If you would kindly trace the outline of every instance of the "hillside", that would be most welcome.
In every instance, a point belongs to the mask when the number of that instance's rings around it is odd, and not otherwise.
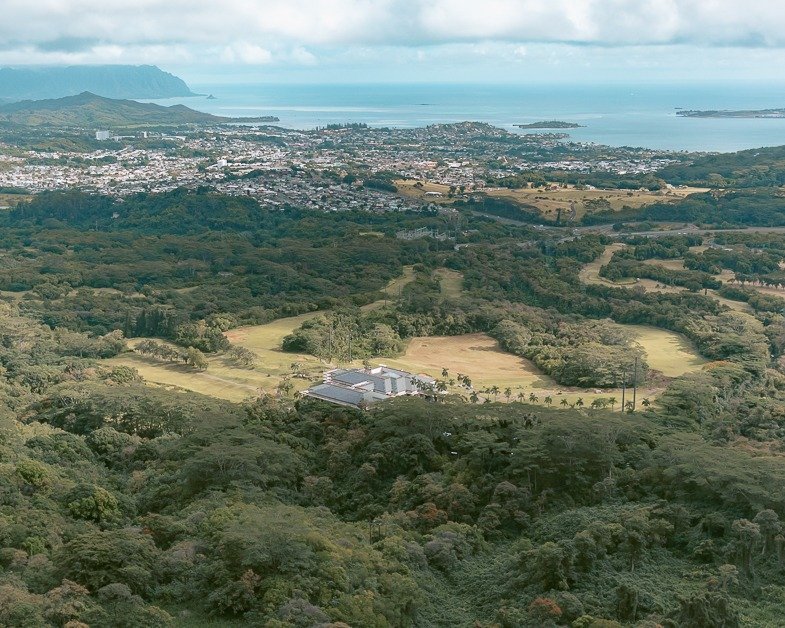
[[[154,66],[102,65],[91,66],[20,68],[0,68],[0,100],[13,101],[32,99],[56,98],[74,95],[87,91],[110,98],[164,98],[190,96],[194,95],[183,80]]]
[[[255,118],[226,118],[196,111],[183,105],[177,105],[166,107],[150,103],[142,103],[131,100],[115,100],[87,92],[74,96],[44,100],[29,100],[0,106],[0,121],[17,125],[31,126],[86,127],[128,127],[142,125],[168,126],[186,124],[210,124],[230,122],[272,122],[278,119],[273,117]]]

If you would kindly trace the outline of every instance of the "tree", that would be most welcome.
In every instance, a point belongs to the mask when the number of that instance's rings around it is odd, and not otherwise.
[[[114,519],[119,515],[119,505],[117,499],[108,491],[93,484],[82,483],[78,485],[67,494],[66,505],[73,516],[82,519],[91,520],[99,523]]]
[[[508,403],[509,403],[512,396],[512,390],[509,386],[504,389],[504,395]]]
[[[752,559],[755,548],[761,539],[761,531],[759,525],[746,519],[740,519],[734,521],[732,525],[732,530],[736,538],[737,555],[743,573],[749,576],[753,576],[753,566]]]
[[[471,403],[475,404],[479,402],[479,396],[476,391],[472,390],[472,391],[469,398],[471,402]]]
[[[160,553],[150,536],[132,530],[122,529],[90,532],[79,535],[66,543],[55,553],[53,561],[58,577],[69,579],[85,586],[92,591],[113,583],[123,583],[136,593],[147,594],[155,585],[154,568]]]
[[[531,403],[535,403],[538,402],[539,399],[537,395],[533,392],[532,391],[529,395],[529,400]]]
[[[187,347],[185,360],[188,365],[198,370],[206,370],[208,367],[208,363],[202,351],[194,347]]]
[[[612,411],[618,402],[617,398],[612,396],[608,399],[608,403],[611,407]]]
[[[544,398],[544,403],[548,406],[550,407],[552,405],[553,401],[553,400],[552,396],[549,395]]]

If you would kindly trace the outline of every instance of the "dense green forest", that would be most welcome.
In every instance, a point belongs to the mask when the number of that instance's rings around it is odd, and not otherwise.
[[[397,229],[444,225],[439,212],[322,214],[290,209],[270,211],[249,199],[225,197],[206,189],[115,199],[73,193],[41,195],[2,216],[0,337],[0,625],[17,626],[421,626],[532,627],[775,626],[785,614],[785,373],[785,317],[775,297],[764,298],[743,285],[723,286],[730,298],[751,305],[750,313],[734,311],[701,292],[654,294],[632,288],[584,284],[578,276],[583,265],[598,258],[610,241],[602,235],[560,241],[546,231],[496,222],[462,210],[458,242],[395,239]],[[287,340],[290,349],[320,355],[327,327],[353,331],[357,357],[395,354],[411,336],[488,332],[512,353],[527,357],[560,382],[585,386],[610,386],[618,365],[638,359],[641,382],[651,374],[643,355],[612,322],[648,324],[686,334],[711,362],[702,370],[670,380],[656,403],[635,411],[550,407],[523,401],[475,404],[447,395],[440,402],[401,398],[362,412],[283,394],[236,403],[147,385],[133,368],[107,366],[101,360],[124,350],[126,336],[167,338],[182,350],[229,351],[223,332],[238,324],[321,310]],[[779,235],[731,233],[717,238],[718,247],[693,252],[700,239],[632,240],[623,261],[684,258],[689,273],[712,275],[725,267],[755,278],[778,273],[785,242]],[[415,279],[377,308],[359,307],[383,298],[382,288],[412,265]],[[435,271],[444,267],[463,274],[461,295],[444,293]]]

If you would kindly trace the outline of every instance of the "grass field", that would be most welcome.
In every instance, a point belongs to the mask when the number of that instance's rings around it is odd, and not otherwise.
[[[686,188],[653,192],[634,190],[596,189],[577,189],[571,185],[564,187],[556,187],[550,190],[539,188],[510,190],[506,188],[486,188],[482,192],[494,198],[507,198],[520,204],[537,208],[544,217],[555,219],[559,209],[565,218],[570,216],[574,205],[577,220],[587,213],[586,202],[606,200],[612,210],[618,211],[625,207],[637,208],[655,203],[675,202],[691,194],[705,192],[705,188]],[[435,203],[449,203],[452,199],[448,198],[450,186],[442,184],[407,179],[394,182],[400,194],[410,197],[429,200]],[[438,193],[442,196],[433,196]]]
[[[283,338],[307,320],[321,314],[315,312],[293,317],[279,319],[268,324],[243,327],[231,330],[225,334],[233,344],[247,348],[258,356],[258,364],[252,369],[241,369],[223,356],[208,356],[208,370],[200,372],[179,364],[166,363],[130,352],[109,360],[107,364],[121,364],[133,367],[150,383],[190,390],[233,401],[240,401],[261,392],[274,393],[282,379],[291,377],[293,363],[297,363],[304,377],[290,378],[296,390],[302,390],[321,378],[323,371],[332,366],[311,355],[286,353],[280,349]],[[520,391],[572,401],[580,397],[589,403],[598,396],[617,395],[618,391],[594,391],[560,386],[527,360],[502,351],[494,339],[484,334],[479,333],[452,337],[423,337],[410,339],[404,355],[396,358],[382,358],[373,361],[439,378],[446,367],[453,378],[459,373],[469,376],[478,390],[493,386],[512,389],[515,397]],[[637,341],[645,350],[651,367],[670,377],[698,369],[705,363],[686,338],[672,332],[646,326],[624,326],[634,331]],[[437,272],[445,297],[458,297],[461,293],[462,275],[455,271],[440,268]],[[391,281],[384,290],[391,296],[397,295],[403,286],[414,279],[414,268],[406,267],[402,276]],[[651,388],[639,391],[642,396],[655,397],[661,390]],[[609,259],[615,245],[610,246],[603,256]],[[364,307],[380,307],[383,300]],[[602,262],[595,262],[594,275]],[[129,343],[132,347],[141,340],[135,340]]]
[[[406,285],[415,279],[415,272],[413,266],[405,266],[401,277],[393,278],[381,291],[388,297],[378,301],[364,305],[359,309],[366,311],[377,309],[383,306],[387,303],[387,298],[393,299],[399,296],[405,285]]]
[[[286,353],[279,349],[282,339],[307,319],[319,314],[312,313],[278,320],[265,325],[239,328],[226,333],[232,343],[253,350],[259,357],[259,363],[253,370],[238,368],[222,356],[208,356],[208,371],[200,372],[179,364],[166,363],[131,352],[105,361],[109,365],[120,364],[136,368],[149,383],[185,389],[233,401],[240,401],[261,392],[274,393],[283,376],[290,376],[292,363],[298,363],[305,378],[291,378],[296,390],[301,390],[318,380],[329,365],[312,356]],[[581,397],[586,403],[599,396],[619,395],[620,391],[590,390],[560,386],[527,360],[502,351],[495,340],[484,334],[479,333],[452,337],[424,337],[411,339],[403,356],[396,358],[382,358],[372,361],[439,378],[445,367],[453,378],[459,373],[470,376],[476,390],[494,386],[513,389],[513,397],[522,391],[533,392],[541,398],[549,395],[558,401],[565,397],[570,403]],[[637,340],[647,353],[650,365],[670,377],[698,369],[705,363],[686,339],[676,333],[645,326],[624,326],[635,331]],[[656,397],[661,389],[647,388],[640,391],[641,396]],[[132,346],[141,340],[134,340]]]
[[[304,322],[319,313],[309,313],[301,316],[279,319],[268,324],[234,329],[226,334],[232,343],[245,347],[255,352],[260,357],[257,366],[252,369],[239,368],[223,356],[207,356],[208,366],[206,371],[201,372],[179,364],[171,364],[129,352],[106,361],[107,365],[120,364],[136,368],[145,380],[150,383],[186,389],[232,401],[240,401],[261,392],[273,394],[284,376],[291,375],[293,362],[300,364],[300,371],[309,378],[294,378],[290,380],[297,391],[309,386],[312,379],[320,379],[325,366],[315,356],[287,353],[280,350],[281,340]],[[131,340],[128,345],[133,346],[142,340]]]
[[[30,200],[33,196],[21,194],[4,194],[0,193],[0,207],[14,207],[16,204]]]
[[[451,299],[455,299],[460,297],[462,293],[463,281],[463,277],[462,273],[449,269],[444,268],[434,271],[439,281],[442,294],[445,298]]]
[[[700,369],[707,361],[699,355],[693,344],[684,336],[667,330],[645,325],[623,325],[624,328],[634,333],[636,342],[644,349],[650,368],[660,371],[667,377],[676,377]]]
[[[583,266],[579,274],[580,278],[584,283],[625,287],[639,287],[648,292],[667,293],[677,293],[686,289],[678,286],[668,286],[647,278],[629,278],[613,282],[599,276],[599,271],[602,266],[608,263],[615,252],[626,246],[621,243],[615,243],[607,246],[602,255],[597,259]],[[708,290],[708,294],[722,304],[734,310],[747,313],[752,312],[752,308],[746,303],[728,299],[719,295],[716,290]],[[684,259],[660,260],[652,259],[643,261],[646,263],[676,270],[684,270]],[[728,282],[735,276],[731,271],[723,270],[722,274],[715,276],[723,282]],[[774,295],[785,297],[785,292],[770,289]],[[698,252],[705,250],[705,246],[691,247],[690,250]],[[769,290],[764,287],[761,291]]]
[[[511,190],[504,188],[487,188],[484,193],[497,198],[507,198],[521,204],[536,207],[544,217],[555,219],[560,209],[563,218],[571,216],[573,205],[577,219],[582,218],[588,211],[586,202],[607,201],[612,211],[619,211],[625,207],[636,208],[661,202],[675,202],[691,194],[708,191],[701,188],[688,188],[654,192],[646,191],[611,190],[605,189],[585,190],[577,189],[572,185],[565,188],[559,187],[553,190],[535,189],[523,189]]]
[[[425,337],[415,338],[410,341],[403,356],[398,358],[379,360],[390,366],[414,372],[423,372],[439,379],[443,368],[447,368],[452,378],[459,373],[470,376],[475,389],[479,390],[496,385],[503,389],[510,386],[515,397],[519,391],[533,392],[541,399],[549,395],[560,402],[565,397],[570,403],[580,397],[589,403],[595,398],[613,395],[620,398],[621,390],[590,390],[560,386],[528,360],[502,351],[495,340],[485,334],[479,333],[452,337]],[[623,325],[625,329],[633,332],[636,341],[645,351],[651,368],[658,370],[668,377],[675,377],[701,368],[707,362],[697,352],[688,339],[676,333],[644,325]],[[641,397],[655,398],[663,388],[647,387],[639,391]]]
[[[588,284],[609,285],[621,285],[634,284],[636,280],[632,279],[623,283],[613,282],[599,276],[599,272],[602,266],[607,265],[616,251],[623,249],[627,245],[620,243],[614,243],[607,246],[601,255],[595,260],[584,265],[579,274],[581,281]]]

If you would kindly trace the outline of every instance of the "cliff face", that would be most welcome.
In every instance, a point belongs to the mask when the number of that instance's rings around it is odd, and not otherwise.
[[[194,95],[183,80],[154,66],[105,65],[101,66],[44,67],[28,68],[0,68],[0,100],[11,101],[34,99],[57,98],[79,94],[87,91],[104,97],[120,99],[132,98],[137,99],[147,99],[189,96]]]

